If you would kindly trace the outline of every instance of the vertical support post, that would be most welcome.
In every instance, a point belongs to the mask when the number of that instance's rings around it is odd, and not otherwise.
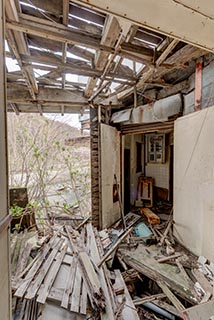
[[[7,320],[11,319],[11,301],[10,278],[10,265],[9,242],[9,229],[8,224],[9,220],[8,211],[8,185],[7,144],[7,138],[6,115],[6,87],[5,66],[4,29],[4,17],[5,13],[4,0],[0,0],[0,68],[0,164],[0,184],[1,188],[0,197],[0,223],[2,227],[0,234],[0,250],[1,254],[0,261],[0,310],[1,314],[0,316],[1,320]]]
[[[202,94],[202,59],[198,59],[196,62],[195,75],[195,92],[194,107],[194,111],[198,111],[201,110]]]
[[[99,177],[100,171],[99,145],[99,141],[100,137],[99,134],[98,113],[98,109],[99,108],[95,107],[94,108],[90,108],[90,142],[91,164],[91,200],[92,220],[93,226],[99,228],[100,224],[100,181]]]

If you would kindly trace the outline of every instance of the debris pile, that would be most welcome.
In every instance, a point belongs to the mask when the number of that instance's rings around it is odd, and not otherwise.
[[[125,227],[122,219],[110,228],[98,232],[92,225],[88,218],[76,226],[68,225],[54,225],[52,233],[40,238],[37,232],[14,234],[12,244],[12,282],[13,292],[14,320],[41,320],[48,319],[54,316],[54,320],[67,319],[137,319],[180,319],[185,316],[189,320],[199,320],[195,314],[200,314],[199,308],[209,303],[207,310],[214,308],[213,294],[214,274],[214,264],[203,257],[197,258],[176,242],[172,234],[173,221],[171,212],[168,216],[168,220],[159,220],[147,210],[139,214],[130,213],[125,216]],[[34,259],[28,259],[31,254]]]
[[[72,315],[75,314],[75,319],[92,317],[94,319],[119,319],[123,314],[127,314],[127,319],[139,319],[137,312],[128,291],[120,271],[118,269],[111,272],[106,268],[105,262],[106,256],[104,253],[100,237],[98,232],[94,230],[90,222],[86,222],[79,231],[69,226],[60,226],[56,227],[52,235],[44,241],[35,257],[28,265],[24,264],[20,273],[15,273],[12,281],[13,295],[15,302],[14,313],[16,319],[46,319],[54,313],[53,308],[57,308],[57,314],[54,319],[60,319],[68,317],[72,320]],[[124,239],[124,233],[121,237]]]

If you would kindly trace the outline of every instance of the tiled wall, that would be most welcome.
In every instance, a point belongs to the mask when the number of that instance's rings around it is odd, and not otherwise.
[[[154,179],[154,185],[161,188],[169,189],[169,162],[167,162],[163,164],[147,164],[146,167],[146,176],[149,177],[153,177]]]

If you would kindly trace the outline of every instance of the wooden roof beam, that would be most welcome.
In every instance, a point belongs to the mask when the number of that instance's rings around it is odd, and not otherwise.
[[[29,103],[23,104],[25,103],[18,103],[17,106],[19,110],[20,113],[38,113],[38,108],[36,104],[34,103]],[[61,105],[53,104],[44,104],[46,105],[42,105],[42,109],[43,115],[46,113],[58,113],[60,114],[62,112]],[[64,113],[67,114],[73,114],[80,113],[82,109],[82,106],[77,104],[69,105],[64,104]],[[8,112],[14,112],[9,103],[8,102],[7,108]]]
[[[69,0],[63,0],[63,23],[66,27],[68,25],[68,21],[69,7]],[[65,63],[67,62],[67,43],[63,43],[62,46],[62,62]],[[66,87],[65,86],[65,81],[66,77],[65,73],[62,73],[62,88]]]
[[[138,90],[142,89],[146,81],[147,82],[151,77],[153,81],[157,81],[160,77],[164,76],[170,70],[177,69],[181,68],[181,65],[183,65],[189,61],[193,60],[191,59],[196,59],[206,53],[206,51],[201,49],[196,48],[190,45],[187,45],[177,51],[172,55],[168,58],[167,57],[169,54],[177,44],[179,40],[174,39],[162,53],[157,59],[153,68],[151,66],[149,69],[142,77],[138,82],[136,86]],[[134,87],[132,87],[122,92],[118,95],[118,99],[123,99],[134,91]],[[162,68],[162,66],[163,62],[170,66],[171,64],[171,69],[166,68]]]
[[[59,42],[36,36],[32,35],[28,35],[27,39],[28,39],[29,46],[31,46],[39,48],[41,50],[49,50],[53,52],[60,52],[61,50],[61,42]],[[80,57],[84,59],[85,60],[90,61],[94,58],[94,54],[88,50],[79,47],[72,44],[68,44],[67,47],[67,51],[70,53]]]
[[[54,88],[43,87],[39,87],[37,96],[37,100],[32,99],[26,87],[22,85],[14,84],[10,84],[7,88],[7,98],[8,102],[13,103],[28,103],[32,102],[36,104],[46,105],[47,104],[55,104],[60,105],[64,104],[69,105],[77,105],[82,106],[87,105],[87,100],[83,96],[82,92],[75,90],[66,90]]]
[[[118,21],[115,17],[111,16],[107,16],[105,25],[103,31],[102,39],[101,40],[101,44],[107,46],[114,47],[115,44],[118,38],[121,31],[121,28]],[[98,51],[95,56],[94,64],[95,66],[98,70],[102,70],[104,67],[107,61],[108,61],[109,53],[105,52]],[[96,86],[98,78],[90,78],[88,81],[85,91],[85,95],[88,99],[92,94],[95,86]]]
[[[23,34],[15,30],[12,31],[14,32],[8,32],[7,35],[7,39],[10,46],[23,72],[23,74],[26,79],[27,84],[30,92],[33,98],[35,98],[38,88],[36,80],[34,74],[33,70],[29,68],[27,71],[23,69],[23,67],[22,63],[20,59],[20,54],[23,54],[28,55],[29,53],[27,45]],[[18,22],[19,22],[19,19],[17,9],[14,0],[7,0],[5,6],[6,4],[6,14],[7,20],[12,20]]]
[[[41,20],[45,19],[39,19],[40,23],[32,22],[28,21],[27,23],[20,20],[20,22],[12,21],[14,22],[7,22],[6,25],[8,29],[19,31],[38,36],[44,38],[49,39],[60,42],[66,42],[69,44],[77,45],[104,51],[111,53],[114,53],[114,48],[100,44],[100,40],[101,40],[99,36],[92,36],[81,32],[75,31],[70,28],[67,28],[59,24],[55,24],[49,27],[46,23],[41,24]],[[139,46],[133,45],[129,43],[123,43],[120,48],[118,54],[124,57],[135,59],[140,62],[145,63],[152,62],[154,50],[150,49]]]
[[[57,57],[52,54],[46,53],[39,53],[39,52],[34,55],[30,56],[21,55],[21,59],[27,68],[27,65],[33,66],[34,69],[49,70],[57,71],[57,68],[62,69],[63,72],[76,74],[86,76],[96,77],[98,78],[102,75],[102,71],[101,70],[93,69],[83,62],[81,61],[78,63],[76,60],[75,63],[70,63],[70,58],[67,59],[67,63],[62,63],[60,58]],[[136,81],[136,78],[125,73],[125,69],[120,69],[117,73],[109,72],[106,74],[105,78],[114,77],[128,81]],[[31,65],[33,61],[35,65]],[[45,64],[43,65],[38,65],[40,64]],[[38,63],[37,66],[35,63]]]

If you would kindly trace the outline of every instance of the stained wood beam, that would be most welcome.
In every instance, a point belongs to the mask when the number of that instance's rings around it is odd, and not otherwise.
[[[19,110],[20,113],[38,113],[38,109],[37,104],[33,103],[18,103],[17,106]],[[46,105],[42,105],[42,109],[43,115],[46,113],[57,113],[61,114],[62,111],[61,106],[62,105],[52,104],[44,104]],[[80,113],[83,107],[83,106],[77,104],[69,105],[64,104],[64,113],[67,114],[73,114]],[[10,112],[14,112],[14,111],[11,107],[10,103],[8,103],[7,107],[7,111]],[[87,105],[86,107],[83,108],[87,108]]]
[[[66,90],[54,88],[41,87],[40,86],[38,91],[37,98],[33,100],[28,91],[26,87],[22,85],[14,85],[10,84],[7,88],[7,98],[8,102],[13,103],[27,103],[32,102],[36,104],[46,105],[47,104],[55,104],[57,105],[62,104],[71,105],[77,105],[82,106],[87,105],[87,101],[83,96],[82,92],[80,92],[76,90],[70,91],[72,90]]]

